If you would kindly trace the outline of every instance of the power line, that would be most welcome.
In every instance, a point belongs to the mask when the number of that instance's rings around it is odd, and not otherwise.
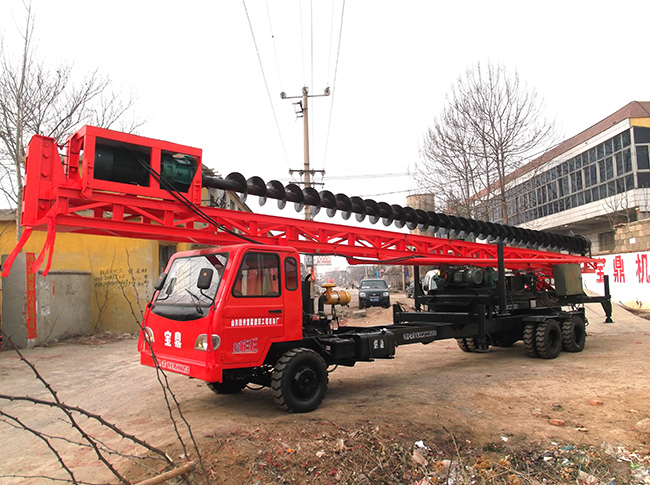
[[[393,173],[373,174],[375,173],[364,174],[346,175],[328,176],[328,180],[340,180],[357,179],[364,178],[362,179],[373,178],[401,177],[412,175],[408,172],[401,172],[397,173]]]
[[[275,58],[277,71],[279,80],[280,88],[282,91],[283,83],[280,68],[275,40],[275,36],[273,30],[270,13],[268,2],[268,0],[266,2],[267,16],[271,35]]]
[[[360,196],[361,198],[374,197],[386,195],[390,195],[403,193],[412,192],[412,190],[410,189],[407,189],[403,190],[395,191],[379,193],[362,195]]]
[[[311,0],[310,3],[310,60],[311,74],[310,85],[313,90],[314,88],[314,39],[313,16],[313,0]],[[315,124],[315,119],[314,110],[312,105],[312,113],[311,118],[312,122],[310,127],[311,129],[311,139],[314,140]]]
[[[313,0],[311,0],[310,3],[310,60],[311,74],[310,85],[313,90],[314,88],[314,39],[313,16]]]
[[[383,173],[379,174],[373,173],[361,174],[347,175],[343,175],[327,176],[328,181],[339,180],[369,179],[376,178],[381,178],[404,177],[410,176],[413,174],[409,172],[400,172],[398,173]],[[295,178],[288,179],[284,178],[280,178],[279,181],[284,182],[297,182],[301,183],[303,182],[296,181]],[[298,172],[296,169],[292,172]],[[318,172],[323,172],[319,170]]]
[[[254,32],[248,10],[246,4],[245,0],[242,0],[255,48],[263,79],[275,122],[278,133],[281,143],[287,165],[290,166],[286,149],[273,103],[270,93],[266,76],[264,70]]]
[[[328,62],[327,79],[329,82],[331,71],[332,49],[333,36],[334,26],[334,21],[335,3],[333,0],[332,5],[331,15],[330,28],[330,33],[328,53]]]
[[[306,85],[305,61],[304,44],[303,22],[302,5],[302,1],[298,1],[299,6],[300,22],[301,43],[302,61],[303,81],[303,85]]]
[[[336,83],[340,53],[341,44],[342,36],[343,24],[345,5],[345,0],[343,0],[341,12],[341,17],[339,31],[339,36],[337,49],[337,53],[335,65],[335,70],[332,88],[332,101],[331,101],[327,132],[325,146],[323,160],[323,170],[325,167],[326,162],[329,140],[331,125],[332,116],[334,104],[334,98],[336,91]]]

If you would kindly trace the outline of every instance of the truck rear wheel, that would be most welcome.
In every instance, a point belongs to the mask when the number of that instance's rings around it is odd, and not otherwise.
[[[246,385],[246,383],[241,381],[233,380],[224,380],[224,382],[207,382],[207,386],[214,392],[218,394],[235,394],[241,392]]]
[[[574,315],[570,318],[563,321],[561,326],[562,336],[562,344],[563,350],[570,352],[581,352],[584,348],[586,340],[585,319],[578,315]]]
[[[539,357],[539,355],[536,344],[536,329],[537,325],[534,323],[529,323],[525,325],[523,336],[523,341],[527,352],[530,357]]]
[[[475,352],[478,347],[478,343],[477,339],[473,338],[458,338],[456,340],[459,347],[463,352]]]
[[[281,408],[287,411],[298,413],[310,412],[317,408],[323,400],[327,390],[328,380],[327,365],[321,356],[312,350],[304,348],[296,348],[285,353],[277,362],[273,370],[271,386],[275,401]]]
[[[558,356],[562,348],[562,332],[558,321],[553,319],[549,319],[537,325],[535,342],[536,340],[536,348],[539,356],[545,359],[553,359]]]

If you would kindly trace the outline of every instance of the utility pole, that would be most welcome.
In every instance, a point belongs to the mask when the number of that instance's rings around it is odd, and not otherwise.
[[[308,98],[313,97],[321,97],[330,95],[330,91],[329,87],[324,90],[324,94],[320,95],[308,95],[308,87],[304,86],[302,89],[302,96],[298,96],[288,97],[285,92],[281,92],[280,97],[283,99],[300,99],[300,101],[293,103],[296,108],[296,115],[298,118],[303,117],[304,157],[304,166],[302,170],[289,169],[289,174],[299,173],[303,179],[301,183],[303,183],[305,188],[313,187],[311,185],[323,185],[318,183],[312,183],[311,178],[315,173],[322,173],[324,176],[325,170],[311,170],[310,164],[308,110]],[[309,221],[313,219],[309,206],[305,206],[305,219]]]

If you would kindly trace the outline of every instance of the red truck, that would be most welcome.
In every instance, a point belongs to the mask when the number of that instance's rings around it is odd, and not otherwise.
[[[598,261],[590,257],[588,239],[491,223],[307,188],[232,173],[223,179],[202,174],[200,149],[87,126],[70,137],[63,145],[63,156],[55,139],[35,135],[27,149],[21,223],[25,229],[19,243],[4,264],[4,275],[34,229],[48,230],[45,245],[34,266],[34,271],[46,260],[44,275],[49,270],[56,230],[202,244],[209,248],[174,255],[158,281],[146,311],[138,346],[142,363],[203,380],[217,393],[239,392],[250,383],[271,387],[276,402],[286,411],[309,412],[319,406],[326,394],[329,365],[353,366],[358,362],[394,357],[396,346],[454,338],[463,352],[487,351],[490,345],[509,346],[521,340],[530,356],[553,359],[562,351],[581,352],[586,337],[584,303],[601,303],[609,320],[611,313],[610,297],[588,297],[582,292],[581,271],[594,271]],[[416,312],[393,304],[393,325],[359,327],[339,325],[336,306],[350,302],[350,295],[329,285],[316,301],[312,296],[310,278],[300,272],[300,253],[345,256],[350,264],[386,264],[413,265]],[[412,229],[442,228],[462,237],[442,238],[284,218],[203,206],[201,200],[202,186],[278,200],[280,207],[291,201],[298,210],[308,204],[315,215],[322,207],[330,217],[339,212],[347,221],[353,213],[357,219]],[[421,290],[418,266],[435,266],[439,272],[435,288]],[[472,238],[494,241],[489,244],[464,240]]]
[[[340,301],[342,292],[332,292],[331,287],[319,297],[316,312],[309,291],[309,282],[300,278],[299,254],[294,248],[244,243],[175,254],[156,285],[156,293],[147,308],[139,345],[141,363],[206,381],[211,389],[219,394],[239,392],[250,383],[271,387],[276,403],[283,409],[293,412],[310,412],[321,403],[326,393],[329,365],[354,366],[355,362],[394,357],[397,346],[413,343],[428,343],[438,339],[456,338],[460,348],[467,352],[486,350],[490,345],[509,346],[522,339],[529,354],[534,357],[555,358],[562,351],[581,352],[587,335],[583,303],[606,301],[601,298],[584,296],[581,289],[558,292],[557,286],[576,279],[576,265],[566,264],[556,266],[556,287],[547,287],[533,273],[503,272],[507,304],[503,305],[495,272],[483,268],[452,266],[443,269],[444,285],[425,294],[416,286],[416,305],[427,307],[427,311],[407,311],[399,305],[393,305],[394,324],[374,327],[339,326],[335,312],[325,312],[325,305],[333,306]]]

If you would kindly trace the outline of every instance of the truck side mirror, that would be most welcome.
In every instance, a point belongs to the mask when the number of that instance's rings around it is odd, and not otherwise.
[[[199,289],[206,290],[210,288],[213,276],[214,270],[211,268],[204,268],[201,269],[197,283],[197,286]]]
[[[159,291],[163,288],[167,275],[168,274],[164,272],[159,275],[159,276],[155,284],[154,285],[155,290]]]
[[[172,278],[167,286],[165,293],[168,295],[171,295],[174,291],[175,285],[177,281],[176,277]]]

